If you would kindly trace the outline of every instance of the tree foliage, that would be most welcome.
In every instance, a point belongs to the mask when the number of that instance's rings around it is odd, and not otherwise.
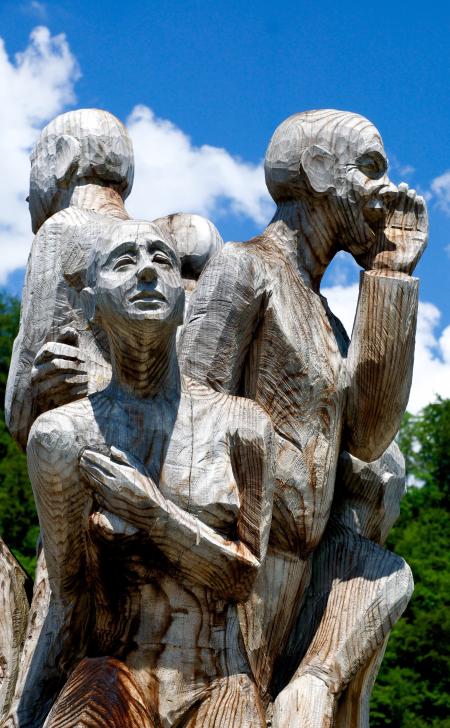
[[[39,529],[34,501],[27,470],[26,457],[8,433],[4,418],[4,398],[13,342],[17,332],[19,323],[19,304],[16,299],[0,294],[0,401],[1,405],[0,416],[0,535],[24,567],[30,574],[34,574],[35,564],[36,543],[39,533]]]
[[[412,568],[415,582],[415,590],[408,609],[393,630],[372,698],[371,727],[391,726],[395,728],[450,728],[450,520],[448,511],[450,488],[450,400],[440,400],[426,407],[418,416],[406,415],[399,439],[406,460],[408,480],[411,484],[403,501],[400,518],[390,534],[387,546],[404,557]]]

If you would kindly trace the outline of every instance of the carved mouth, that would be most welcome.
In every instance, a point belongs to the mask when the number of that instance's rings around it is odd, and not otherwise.
[[[130,302],[135,303],[146,303],[157,302],[161,301],[166,302],[166,298],[157,290],[142,290],[138,292],[129,298]]]

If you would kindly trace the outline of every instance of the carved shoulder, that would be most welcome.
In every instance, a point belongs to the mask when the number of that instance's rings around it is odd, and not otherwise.
[[[89,427],[88,406],[83,402],[78,402],[71,405],[65,406],[45,413],[39,416],[31,428],[27,448],[27,454],[30,462],[36,466],[40,465],[55,472],[67,472],[74,464],[78,465],[79,453],[87,440]]]

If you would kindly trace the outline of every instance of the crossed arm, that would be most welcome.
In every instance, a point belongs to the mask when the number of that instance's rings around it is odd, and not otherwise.
[[[270,423],[267,419],[258,425],[255,418],[252,439],[242,438],[238,431],[233,435],[231,447],[235,476],[240,484],[241,506],[237,524],[237,540],[228,539],[193,515],[162,496],[157,486],[139,463],[130,456],[112,449],[111,457],[89,450],[84,450],[80,461],[82,472],[90,483],[95,500],[103,507],[145,533],[185,579],[210,589],[226,600],[242,601],[247,598],[266,551],[272,511],[273,443]]]

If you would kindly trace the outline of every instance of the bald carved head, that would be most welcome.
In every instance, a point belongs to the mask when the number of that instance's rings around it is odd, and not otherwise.
[[[134,173],[134,160],[131,140],[125,127],[117,118],[108,112],[96,109],[80,109],[59,115],[42,130],[30,157],[31,165],[29,203],[33,232],[36,232],[45,220],[63,207],[62,201],[70,188],[80,184],[92,183],[114,188],[124,200],[131,190]]]
[[[267,150],[265,160],[266,184],[275,202],[300,196],[312,188],[317,192],[324,192],[331,188],[337,189],[342,186],[343,181],[342,177],[346,167],[360,163],[363,171],[369,172],[372,178],[383,176],[386,172],[387,162],[380,134],[371,122],[362,116],[351,112],[332,110],[316,110],[294,114],[279,125],[272,137]]]
[[[267,187],[277,206],[289,201],[313,201],[312,210],[315,215],[321,209],[327,208],[327,218],[334,227],[334,234],[341,247],[352,252],[358,252],[374,240],[372,225],[377,214],[381,217],[383,213],[383,202],[398,191],[387,176],[388,162],[381,137],[375,126],[363,116],[350,112],[334,110],[316,110],[294,114],[279,125],[271,139],[265,156],[265,173]]]

